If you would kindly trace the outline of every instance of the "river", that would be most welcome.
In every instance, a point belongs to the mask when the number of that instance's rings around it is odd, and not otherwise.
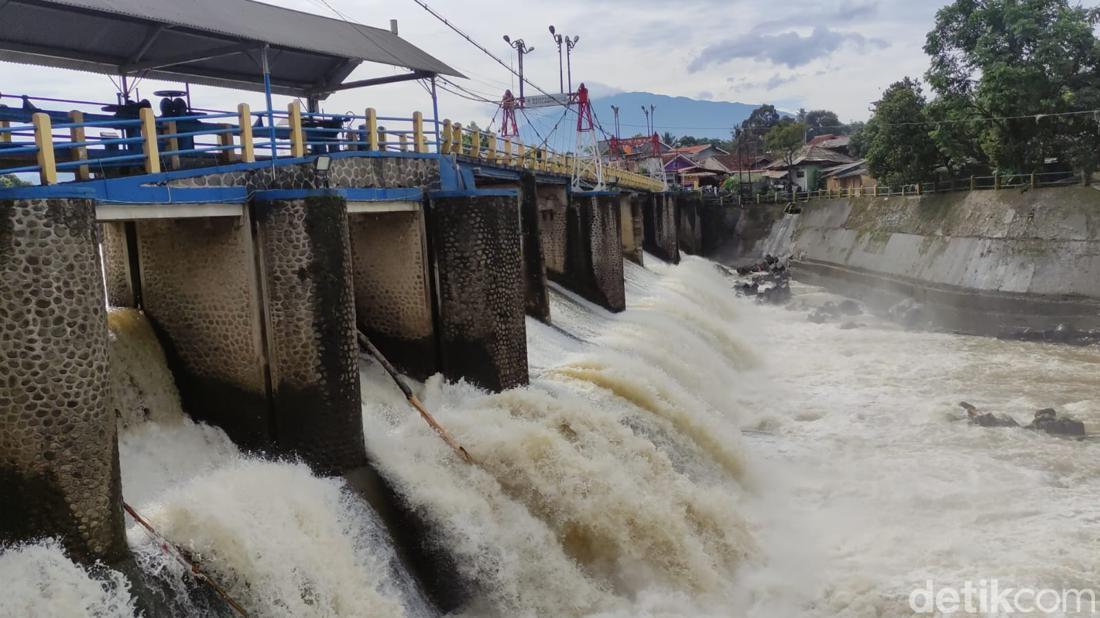
[[[387,480],[430,526],[430,543],[447,556],[469,595],[465,615],[909,616],[909,594],[929,580],[946,587],[995,578],[1003,585],[1086,589],[1100,580],[1100,443],[1068,441],[1020,430],[975,428],[965,422],[960,400],[1025,420],[1038,408],[1054,407],[1100,429],[1100,351],[904,330],[885,320],[861,315],[854,330],[807,321],[808,308],[837,298],[797,283],[792,308],[763,307],[733,295],[730,280],[709,262],[691,257],[674,268],[650,258],[648,270],[627,264],[628,311],[615,317],[556,287],[552,296],[553,326],[528,320],[532,386],[497,395],[433,379],[419,386],[425,402],[475,457],[477,466],[462,465],[408,408],[377,366],[363,361],[363,409],[368,451]],[[337,480],[316,478],[301,463],[264,461],[241,453],[220,431],[186,419],[152,332],[138,315],[112,315],[112,352],[124,493],[167,537],[191,550],[256,616],[428,616],[436,612],[404,567],[379,518]],[[44,541],[0,553],[0,577],[10,585],[0,600],[0,615],[133,615],[135,604],[120,575],[101,569],[92,575],[67,560],[55,543]],[[135,526],[127,532],[143,569],[178,589],[182,611],[199,612],[187,599],[184,577]]]

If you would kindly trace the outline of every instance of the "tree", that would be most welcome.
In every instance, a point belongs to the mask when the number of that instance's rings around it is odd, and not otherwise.
[[[864,158],[866,151],[866,137],[865,133],[866,123],[861,121],[855,121],[850,123],[846,126],[850,140],[848,150],[851,157],[858,159]]]
[[[795,185],[794,178],[794,162],[798,154],[805,144],[804,139],[806,125],[794,122],[779,123],[767,132],[765,139],[765,145],[768,151],[778,155],[784,162],[788,169],[788,180],[791,186]]]
[[[846,126],[842,124],[838,117],[834,112],[827,110],[813,110],[805,113],[803,122],[808,126],[808,134],[813,137],[828,134],[847,134],[848,130]]]
[[[670,132],[666,131],[661,137],[662,142],[670,147],[674,147],[676,141],[674,136]]]
[[[938,11],[935,28],[928,34],[924,50],[932,57],[926,80],[939,97],[932,111],[937,118],[969,120],[934,133],[937,142],[955,161],[964,156],[974,156],[1001,170],[1022,173],[1041,171],[1045,159],[1053,156],[1084,169],[1096,167],[1096,125],[1089,116],[1051,116],[1049,115],[1091,109],[1096,100],[1100,65],[1100,46],[1093,30],[1100,19],[1100,10],[1071,5],[1069,0],[958,0]],[[974,152],[968,152],[967,142],[978,144]]]
[[[862,132],[860,139],[869,170],[879,181],[888,186],[896,186],[921,182],[932,178],[940,156],[939,152],[927,129],[925,110],[927,104],[918,82],[907,77],[891,85],[884,93],[882,99],[874,104],[874,113]]]
[[[741,123],[740,130],[735,132],[735,138],[736,142],[730,150],[740,152],[744,157],[751,157],[763,152],[765,148],[765,135],[780,122],[782,117],[773,105],[762,105],[751,112],[749,117]]]

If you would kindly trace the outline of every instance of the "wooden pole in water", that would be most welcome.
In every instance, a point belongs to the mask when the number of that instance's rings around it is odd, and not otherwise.
[[[408,402],[417,410],[428,425],[454,450],[468,463],[474,463],[470,455],[450,434],[447,430],[440,425],[418,399],[393,366],[379,351],[362,331],[358,331],[358,339],[362,347],[374,358],[379,362],[405,396]]]
[[[232,598],[216,583],[210,577],[200,570],[199,566],[184,555],[183,551],[170,542],[160,534],[142,517],[129,504],[124,502],[123,506],[125,511],[141,526],[148,532],[151,537],[159,543],[162,551],[170,555],[191,572],[198,579],[209,586],[229,607],[242,616],[249,616],[244,608]]]

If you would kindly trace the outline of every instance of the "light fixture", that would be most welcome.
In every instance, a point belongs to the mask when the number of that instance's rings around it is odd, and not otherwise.
[[[326,154],[318,156],[315,162],[315,168],[317,172],[321,173],[325,173],[329,172],[331,165],[332,161],[332,157]]]

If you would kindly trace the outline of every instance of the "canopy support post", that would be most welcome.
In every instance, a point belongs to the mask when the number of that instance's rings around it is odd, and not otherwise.
[[[269,45],[265,44],[262,48],[261,55],[267,113],[271,156],[273,170],[277,156],[276,139],[276,131],[274,118],[270,72],[268,52],[269,52]]]
[[[433,111],[433,122],[436,147],[436,152],[441,153],[440,125],[436,74],[431,75],[431,91]]]

